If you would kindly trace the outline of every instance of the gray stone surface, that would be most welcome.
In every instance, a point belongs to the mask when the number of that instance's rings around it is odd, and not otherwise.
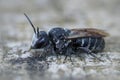
[[[66,0],[26,0],[22,1],[18,0],[0,0],[0,80],[108,80],[119,80],[120,78],[120,25],[120,0]],[[31,43],[31,39],[33,34],[33,31],[30,25],[23,14],[27,13],[31,19],[34,25],[40,27],[41,30],[43,30],[47,31],[52,28],[58,26],[66,28],[95,28],[102,29],[109,33],[111,35],[110,36],[106,38],[106,47],[104,52],[100,53],[104,55],[101,58],[105,60],[105,62],[101,62],[93,59],[90,58],[92,57],[85,58],[85,61],[79,59],[81,58],[74,56],[72,56],[73,62],[73,63],[69,61],[69,57],[65,63],[63,63],[64,56],[61,56],[61,58],[59,61],[55,56],[51,56],[47,58],[48,62],[42,61],[39,60],[34,58],[37,54],[38,53],[34,53],[34,50],[25,54],[22,52],[28,49]],[[107,55],[108,55],[110,59],[108,59]]]

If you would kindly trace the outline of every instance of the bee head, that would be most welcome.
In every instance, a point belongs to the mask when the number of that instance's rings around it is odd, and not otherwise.
[[[32,40],[31,48],[34,49],[38,49],[46,47],[49,43],[49,41],[47,33],[44,31],[37,31],[37,33],[34,33]],[[37,30],[39,29],[38,27]]]
[[[35,28],[28,16],[24,13],[24,14],[31,25],[34,31],[34,34],[32,40],[31,49],[38,49],[46,47],[49,43],[49,38],[46,32],[44,31],[40,31],[38,27],[37,28],[36,30]]]

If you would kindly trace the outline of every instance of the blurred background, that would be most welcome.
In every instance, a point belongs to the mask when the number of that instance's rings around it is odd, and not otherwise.
[[[107,43],[109,47],[107,50],[110,48],[111,53],[112,51],[116,53],[114,56],[118,57],[120,61],[120,53],[119,55],[120,49],[119,51],[120,45],[120,18],[120,0],[22,0],[0,0],[0,60],[1,64],[0,77],[1,79],[5,79],[22,80],[22,79],[29,80],[29,77],[27,73],[18,72],[19,76],[17,74],[17,78],[12,76],[14,75],[15,77],[16,72],[8,78],[6,76],[13,71],[12,70],[12,69],[9,70],[10,67],[6,64],[5,65],[4,58],[9,53],[11,53],[13,57],[13,52],[19,53],[17,50],[25,48],[26,46],[29,47],[31,42],[32,34],[33,36],[33,31],[31,26],[28,22],[24,14],[25,13],[29,16],[34,25],[42,30],[48,31],[52,28],[54,27],[73,28],[95,28],[102,29],[109,33],[110,37],[108,38]],[[111,71],[112,73],[115,69],[116,70],[118,74],[114,76],[109,78],[111,80],[115,79],[118,80],[120,79],[117,75],[119,74],[120,76],[120,67],[117,67],[117,68],[112,66]],[[96,79],[96,76],[93,75],[85,77],[85,73],[83,73],[84,77],[77,78],[83,80],[85,79],[83,78],[93,80],[91,79]],[[105,79],[109,77],[109,75],[108,74],[106,78],[105,75],[97,74],[95,74],[101,78],[99,79]],[[120,65],[120,64],[119,60],[116,66]],[[70,79],[68,78],[60,78],[63,79]],[[58,78],[54,78],[58,80],[60,79]],[[39,76],[36,77],[39,79]],[[8,71],[4,70],[7,69]],[[50,78],[45,78],[48,79]]]

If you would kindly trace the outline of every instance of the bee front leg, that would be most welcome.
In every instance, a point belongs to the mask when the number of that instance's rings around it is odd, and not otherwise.
[[[46,58],[52,54],[53,50],[52,51],[52,47],[53,46],[49,45],[48,46],[44,48],[44,57],[46,61]]]
[[[32,47],[31,49],[31,45],[28,50],[23,51],[23,53],[25,53],[31,51]]]

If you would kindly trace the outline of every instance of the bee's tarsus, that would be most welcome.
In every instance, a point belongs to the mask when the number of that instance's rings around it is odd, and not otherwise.
[[[24,53],[31,51],[32,48],[30,47],[29,49],[23,52]]]

